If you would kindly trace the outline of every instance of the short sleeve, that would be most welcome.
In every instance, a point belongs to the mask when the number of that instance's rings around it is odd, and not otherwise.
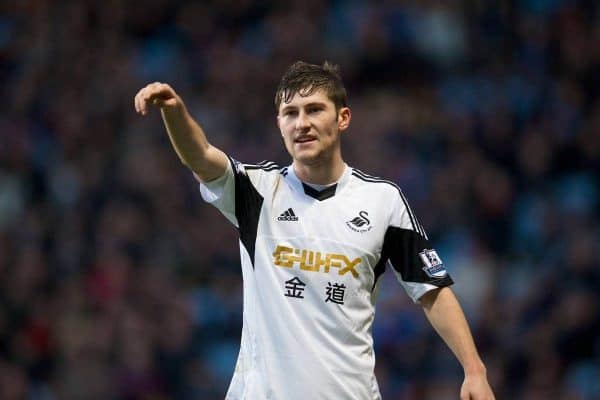
[[[201,195],[204,201],[214,206],[232,223],[236,226],[239,226],[235,214],[235,179],[233,169],[231,163],[229,163],[225,172],[222,176],[214,180],[207,182],[200,182],[199,187]]]
[[[266,169],[272,170],[276,167],[270,168],[260,165],[256,166],[241,164],[229,156],[230,162],[224,175],[212,181],[200,183],[200,191],[203,199],[220,210],[224,216],[238,228],[240,236],[240,240],[254,263],[254,254],[258,223],[263,203],[263,197],[259,192],[256,186],[264,185]],[[249,176],[252,172],[253,179]]]
[[[395,199],[389,225],[385,233],[382,257],[389,261],[399,281],[413,301],[417,302],[427,291],[454,284],[437,252],[428,239],[424,229],[409,205],[403,193],[398,189]]]

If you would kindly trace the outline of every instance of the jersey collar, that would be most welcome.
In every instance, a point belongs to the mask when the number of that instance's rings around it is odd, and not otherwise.
[[[345,164],[344,165],[344,171],[341,177],[336,184],[326,188],[320,191],[308,185],[300,180],[297,176],[292,165],[287,166],[289,167],[284,168],[282,173],[287,183],[294,188],[297,192],[302,193],[317,200],[322,201],[333,197],[335,194],[340,193],[350,180],[352,169]]]

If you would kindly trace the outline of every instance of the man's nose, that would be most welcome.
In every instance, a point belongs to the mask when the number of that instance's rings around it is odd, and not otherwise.
[[[308,119],[308,117],[305,112],[301,111],[298,115],[296,122],[296,129],[299,130],[305,130],[310,127],[310,123]]]

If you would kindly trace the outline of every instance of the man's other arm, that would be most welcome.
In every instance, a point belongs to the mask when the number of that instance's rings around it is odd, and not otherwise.
[[[146,115],[150,106],[159,107],[162,117],[172,145],[182,163],[192,170],[200,180],[207,182],[215,179],[223,175],[227,168],[228,158],[222,151],[209,143],[203,130],[189,113],[183,101],[171,87],[167,84],[156,82],[143,87],[135,96],[134,103],[136,111],[142,115]]]
[[[420,301],[427,317],[434,328],[457,357],[463,368],[465,377],[460,394],[460,400],[491,400],[495,399],[491,388],[487,380],[485,367],[479,356],[464,314],[451,288],[446,287],[430,291],[421,297]]]

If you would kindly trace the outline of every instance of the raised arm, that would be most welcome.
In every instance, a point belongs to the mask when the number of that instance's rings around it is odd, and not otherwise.
[[[478,354],[467,322],[458,301],[450,288],[446,287],[427,292],[421,299],[424,311],[431,324],[457,357],[463,368],[465,377],[460,394],[460,400],[491,400],[495,399],[491,388],[487,380],[485,367]]]
[[[154,106],[159,108],[172,145],[182,163],[192,170],[201,181],[208,181],[218,178],[225,173],[228,162],[227,156],[220,150],[209,143],[203,130],[197,122],[191,116],[182,100],[172,88],[167,84],[156,82],[143,87],[136,95],[134,101],[136,111],[142,115],[147,115],[149,106]]]

